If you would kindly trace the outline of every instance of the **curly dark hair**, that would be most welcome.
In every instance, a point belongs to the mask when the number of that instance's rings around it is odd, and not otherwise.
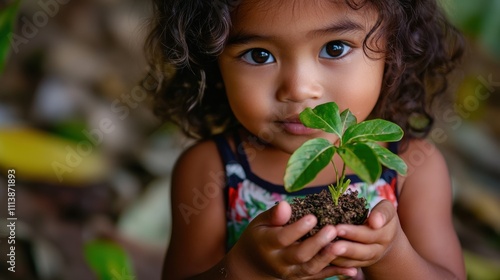
[[[216,133],[228,130],[239,125],[230,108],[222,84],[222,79],[217,63],[217,56],[222,52],[231,27],[231,13],[242,0],[154,0],[154,15],[151,22],[151,30],[145,46],[150,65],[164,77],[164,84],[155,91],[155,113],[166,120],[174,122],[189,136],[196,138],[206,138]],[[442,95],[448,88],[447,76],[456,66],[463,53],[464,41],[461,35],[448,21],[436,0],[344,0],[353,9],[358,9],[369,2],[379,11],[378,20],[365,38],[363,46],[366,52],[369,47],[368,41],[385,38],[387,46],[385,52],[386,63],[381,94],[371,116],[390,120],[401,126],[405,132],[405,140],[426,137],[432,125],[431,106],[437,96]],[[413,116],[424,117],[429,121],[423,126],[414,126],[411,120]]]

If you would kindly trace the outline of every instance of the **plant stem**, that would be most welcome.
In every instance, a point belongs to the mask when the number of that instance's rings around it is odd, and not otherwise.
[[[345,175],[346,165],[344,162],[342,171],[341,176],[342,182],[345,178]]]
[[[336,184],[338,187],[339,181],[338,171],[336,166],[333,160],[333,156],[331,161],[334,168],[335,173],[336,177]]]
[[[338,201],[340,197],[347,189],[350,183],[350,180],[346,181],[345,176],[346,166],[344,162],[343,166],[342,171],[340,178],[338,175],[338,171],[335,164],[333,160],[331,160],[333,166],[335,171],[336,177],[336,184],[335,186],[331,185],[329,186],[329,190],[335,205],[336,206],[338,205]]]

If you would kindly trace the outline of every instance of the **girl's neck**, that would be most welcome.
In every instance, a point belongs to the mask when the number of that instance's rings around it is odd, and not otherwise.
[[[242,143],[235,143],[235,147],[236,151],[243,151],[247,158],[251,171],[259,177],[271,183],[279,185],[283,185],[283,178],[288,161],[291,155],[275,147],[252,134],[245,129],[241,129],[237,132]],[[323,185],[327,185],[335,182],[335,174],[332,164],[330,169],[329,166],[323,170],[310,185],[312,186]],[[338,167],[341,167],[342,162],[341,162],[340,158],[334,158]]]

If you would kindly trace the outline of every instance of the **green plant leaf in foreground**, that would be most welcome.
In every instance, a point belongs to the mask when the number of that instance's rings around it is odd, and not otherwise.
[[[349,109],[345,109],[341,114],[340,116],[342,125],[342,135],[345,131],[345,130],[354,125],[357,123],[357,119],[352,113]]]
[[[405,162],[398,156],[393,153],[389,150],[385,148],[374,142],[365,142],[374,152],[377,156],[380,163],[385,166],[396,171],[398,173],[402,175],[406,175],[407,171],[407,166]]]
[[[337,149],[340,156],[346,165],[358,175],[363,181],[368,182],[372,184],[380,177],[381,173],[381,166],[378,160],[377,156],[371,148],[367,144],[360,142],[343,145]]]
[[[345,132],[342,138],[342,142],[345,144],[350,143],[356,141],[375,141],[390,142],[399,141],[403,136],[403,130],[396,124],[389,121],[384,120],[380,119],[376,119],[372,120],[369,120],[350,126]]]
[[[304,111],[300,113],[299,117],[302,123],[307,127],[316,129],[320,129],[326,132],[331,133],[336,133],[340,138],[343,133],[341,119],[339,112],[339,109],[336,103],[330,102],[316,106],[314,109],[307,107]]]
[[[86,261],[96,274],[98,280],[134,280],[135,278],[133,271],[131,262],[125,250],[115,243],[111,241],[96,240],[88,242],[84,245],[84,252]]]
[[[316,176],[331,160],[335,152],[335,148],[328,140],[321,138],[316,138],[307,141],[293,153],[288,162],[284,178],[284,186],[287,191],[290,192],[296,191],[302,189],[305,185],[313,180]]]
[[[405,175],[407,171],[407,167],[404,161],[397,155],[375,142],[392,142],[401,140],[404,132],[397,124],[381,119],[368,120],[358,123],[356,118],[348,108],[339,114],[338,105],[332,102],[319,105],[313,109],[307,107],[300,115],[300,119],[306,127],[321,129],[326,132],[338,135],[341,141],[336,141],[334,144],[323,138],[312,139],[307,141],[293,153],[288,162],[284,178],[285,189],[290,192],[297,191],[303,188],[314,179],[319,172],[332,160],[334,154],[338,153],[344,164],[340,174],[334,163],[336,184],[329,187],[330,192],[335,203],[345,190],[349,183],[345,179],[346,166],[363,181],[372,184],[381,176],[383,165],[394,170],[400,174]]]

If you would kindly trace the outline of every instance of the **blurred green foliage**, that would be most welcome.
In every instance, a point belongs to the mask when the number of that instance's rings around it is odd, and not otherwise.
[[[10,35],[12,31],[15,19],[16,19],[18,8],[19,8],[20,0],[15,0],[17,1],[13,1],[0,10],[0,74],[3,71],[7,57],[10,47],[10,40],[11,36]]]
[[[500,60],[500,1],[496,0],[443,0],[443,3],[450,19],[462,32],[473,40],[482,45],[493,55]]]
[[[131,262],[126,252],[117,244],[111,241],[95,240],[96,241],[91,241],[85,244],[85,257],[87,262],[96,274],[98,280],[134,280],[135,278]]]
[[[478,280],[495,280],[499,279],[500,275],[500,270],[499,263],[488,259],[481,256],[468,251],[464,251],[464,258],[467,265],[467,273],[468,279],[473,280],[477,279]]]

